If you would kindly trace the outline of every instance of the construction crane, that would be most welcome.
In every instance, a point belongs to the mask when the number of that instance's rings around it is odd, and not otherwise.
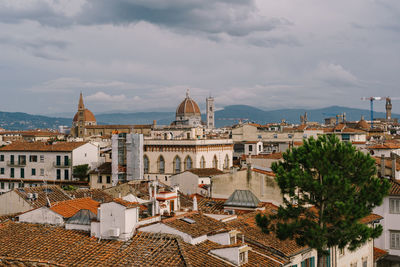
[[[373,124],[374,120],[373,115],[373,102],[375,101],[386,100],[386,119],[391,119],[391,109],[392,107],[391,100],[400,100],[400,98],[398,97],[362,97],[361,100],[369,100],[370,102],[370,115],[371,125],[371,129],[373,128]]]

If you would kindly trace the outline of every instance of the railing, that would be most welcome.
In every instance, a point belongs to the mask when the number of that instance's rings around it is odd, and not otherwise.
[[[20,162],[16,161],[10,162],[12,161],[7,161],[7,166],[15,167],[19,167],[26,166],[26,161],[22,161]]]
[[[62,162],[53,162],[53,167],[60,168],[69,168],[73,165],[71,165],[71,161],[66,162],[68,163]]]

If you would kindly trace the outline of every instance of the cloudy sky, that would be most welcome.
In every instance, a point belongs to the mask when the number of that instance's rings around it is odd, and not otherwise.
[[[218,107],[235,104],[246,104],[266,109],[304,107],[316,108],[334,105],[368,108],[370,103],[359,99],[363,96],[400,96],[400,0],[339,0],[331,1],[309,0],[93,0],[0,0],[0,111],[19,111],[37,114],[54,114],[75,111],[80,91],[84,93],[86,106],[96,113],[120,110],[133,111],[174,110],[184,96],[187,87],[191,95],[202,107],[206,96],[213,94]],[[400,113],[400,101],[393,101],[393,111]],[[384,110],[384,104],[383,101],[376,103],[377,110]]]

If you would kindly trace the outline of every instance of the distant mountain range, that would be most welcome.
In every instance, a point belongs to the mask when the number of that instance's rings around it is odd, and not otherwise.
[[[363,115],[367,121],[370,115],[369,110],[335,106],[317,109],[284,109],[267,111],[245,105],[230,105],[221,110],[216,111],[215,115],[217,127],[235,124],[240,119],[246,119],[250,121],[262,124],[273,122],[279,122],[283,119],[290,123],[299,123],[301,115],[307,112],[308,120],[322,123],[324,118],[337,116],[337,114],[346,113],[347,120],[352,121],[359,120]],[[33,115],[24,113],[0,112],[0,127],[10,130],[23,130],[41,128],[48,128],[55,129],[62,125],[70,126],[72,123],[72,118],[57,118],[39,115]],[[155,119],[159,125],[169,125],[175,118],[175,112],[136,112],[134,113],[119,113],[99,114],[95,115],[99,124],[151,124]],[[374,112],[374,118],[385,118],[385,112]],[[392,114],[392,118],[400,118],[400,114]],[[202,115],[204,121],[206,115]]]

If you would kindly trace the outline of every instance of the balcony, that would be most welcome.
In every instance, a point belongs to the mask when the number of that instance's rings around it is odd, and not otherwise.
[[[26,161],[12,161],[14,162],[10,161],[7,161],[7,166],[14,167],[22,167],[26,166]]]
[[[58,168],[69,168],[73,165],[71,165],[71,161],[66,162],[68,163],[64,162],[53,162],[53,167]]]

